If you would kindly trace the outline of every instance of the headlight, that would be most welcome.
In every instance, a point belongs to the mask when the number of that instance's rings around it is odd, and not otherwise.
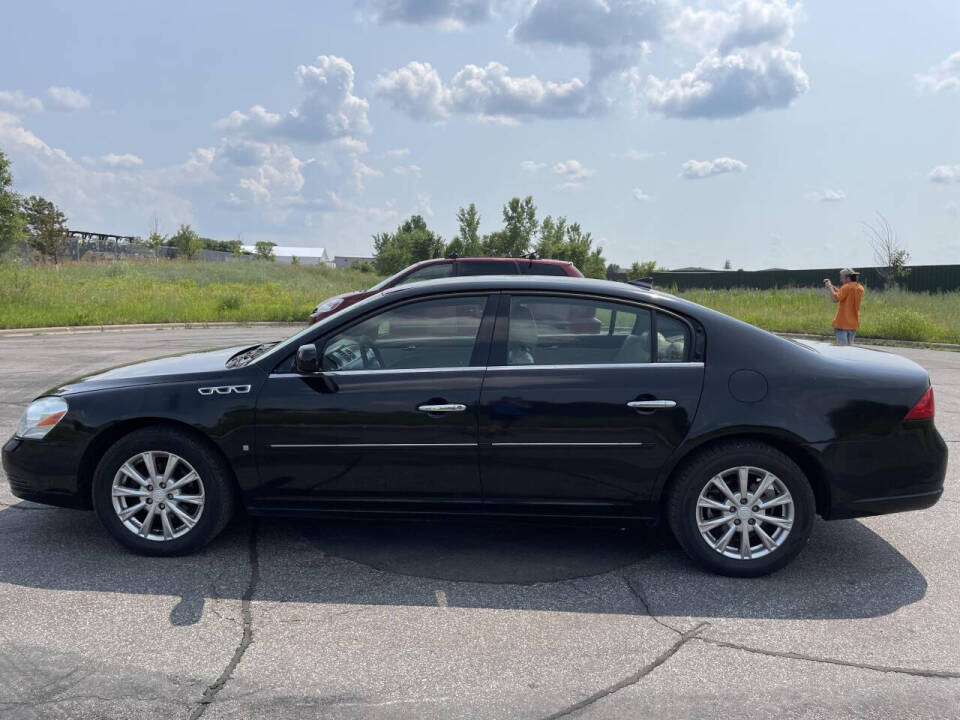
[[[68,403],[62,397],[42,397],[30,404],[21,418],[16,435],[21,438],[40,439],[46,436],[49,431],[58,424],[68,410]]]
[[[339,306],[343,301],[343,297],[334,297],[324,301],[317,306],[312,314],[316,316],[317,315],[324,314],[331,311]]]

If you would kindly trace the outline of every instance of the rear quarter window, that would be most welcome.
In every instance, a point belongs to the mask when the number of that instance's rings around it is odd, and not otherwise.
[[[690,328],[687,323],[675,317],[661,312],[656,312],[657,341],[657,362],[673,363],[678,362],[685,362],[690,356],[692,342]]]

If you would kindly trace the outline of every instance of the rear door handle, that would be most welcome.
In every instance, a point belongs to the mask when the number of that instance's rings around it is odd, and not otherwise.
[[[462,412],[466,410],[466,405],[460,404],[449,403],[447,404],[426,404],[418,406],[418,411],[429,413],[445,413]]]
[[[647,409],[649,410],[675,408],[677,404],[676,401],[670,400],[643,400],[641,401],[632,401],[627,403],[627,407],[634,409]]]

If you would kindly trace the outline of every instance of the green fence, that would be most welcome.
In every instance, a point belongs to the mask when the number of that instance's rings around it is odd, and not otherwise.
[[[676,272],[660,272],[653,275],[655,287],[667,289],[675,287],[679,290],[698,289],[718,289],[741,288],[764,289],[794,287],[822,287],[824,278],[830,278],[835,284],[839,284],[838,268],[791,270]],[[902,288],[917,292],[943,292],[960,290],[960,265],[912,265],[909,273],[899,284]],[[880,288],[884,286],[884,281],[877,268],[860,268],[860,282],[869,287]]]

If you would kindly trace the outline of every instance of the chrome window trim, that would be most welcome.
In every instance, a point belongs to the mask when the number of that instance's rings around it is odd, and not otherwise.
[[[397,369],[369,369],[349,371],[326,371],[312,375],[304,375],[296,373],[273,373],[268,377],[277,379],[298,378],[308,378],[324,376],[334,377],[378,374],[387,375],[411,373],[421,374],[426,373],[438,373],[502,370],[514,371],[521,370],[549,370],[606,368],[615,369],[705,367],[702,361],[689,361],[691,362],[659,363],[606,363],[555,365],[512,365],[452,367]]]
[[[694,367],[703,368],[704,363],[700,361],[690,361],[692,362],[656,363],[605,363],[583,364],[541,365],[536,364],[514,365],[505,365],[489,366],[486,370],[507,370],[511,371],[522,370],[532,370],[589,369],[603,368],[622,369],[655,368],[669,368]]]
[[[631,447],[638,447],[647,445],[650,443],[634,442],[492,442],[491,447],[620,447],[624,446]]]
[[[271,448],[287,449],[296,448],[412,448],[435,447],[477,447],[478,443],[344,443],[322,444],[270,444]]]
[[[387,375],[415,373],[419,374],[439,372],[443,373],[465,371],[483,372],[485,368],[481,366],[448,366],[435,368],[383,369],[367,369],[348,371],[324,371],[309,375],[305,375],[297,373],[272,373],[269,378],[315,378],[323,376],[337,377],[358,375],[381,374]]]

